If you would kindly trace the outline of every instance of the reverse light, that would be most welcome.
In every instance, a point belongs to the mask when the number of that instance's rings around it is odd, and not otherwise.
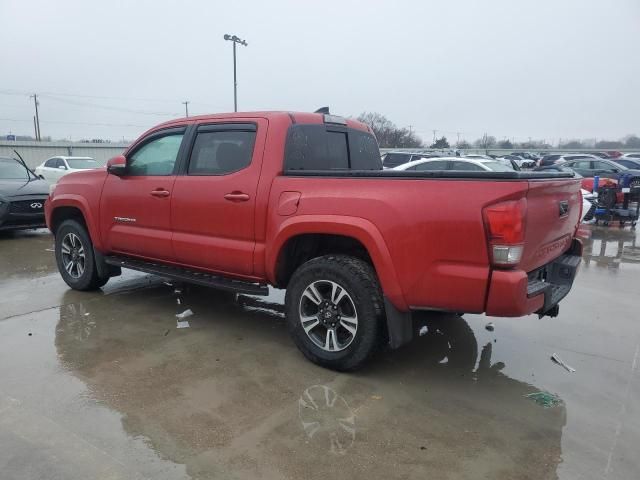
[[[522,258],[525,228],[526,199],[522,199],[515,201],[507,201],[485,207],[483,213],[492,261],[493,265],[512,266],[518,264]]]

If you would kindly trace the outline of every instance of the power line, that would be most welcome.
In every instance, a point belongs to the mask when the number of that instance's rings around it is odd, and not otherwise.
[[[89,126],[96,126],[119,127],[127,127],[144,128],[146,129],[151,127],[148,125],[127,124],[107,123],[98,123],[78,122],[50,121],[46,120],[41,123],[46,124],[74,125]],[[19,122],[31,122],[31,120],[11,118],[0,118],[0,121]]]

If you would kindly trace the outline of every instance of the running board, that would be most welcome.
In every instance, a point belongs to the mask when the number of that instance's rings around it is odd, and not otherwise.
[[[264,296],[268,295],[268,287],[263,284],[254,283],[217,276],[209,273],[172,266],[164,264],[121,256],[105,256],[104,260],[107,264],[158,275],[176,280],[239,293]]]

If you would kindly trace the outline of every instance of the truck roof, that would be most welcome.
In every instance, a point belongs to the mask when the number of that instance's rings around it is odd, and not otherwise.
[[[288,117],[292,123],[317,124],[325,123],[325,114],[320,113],[281,111],[253,111],[251,112],[239,112],[219,113],[185,117],[174,119],[155,126],[148,130],[148,132],[159,129],[168,127],[193,123],[203,123],[223,119],[239,119],[262,118],[271,119]],[[369,132],[372,132],[367,125],[356,120],[344,118],[347,127]],[[332,113],[330,117],[336,117]]]

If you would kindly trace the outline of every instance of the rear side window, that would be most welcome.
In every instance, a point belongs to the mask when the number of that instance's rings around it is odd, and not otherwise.
[[[204,131],[198,133],[191,154],[188,170],[188,175],[223,175],[245,169],[251,162],[256,133],[252,131]]]
[[[384,162],[384,166],[388,168],[392,168],[409,162],[412,156],[406,154],[396,153],[387,153]]]
[[[50,168],[56,168],[57,166],[57,159],[55,158],[53,158],[46,161],[44,166]]]
[[[419,164],[412,168],[412,170],[419,171],[436,171],[447,170],[449,162],[447,161],[430,161]]]
[[[457,161],[453,161],[455,162],[452,162],[452,170],[461,171],[483,171],[485,170],[481,167],[477,165],[470,162]]]
[[[373,169],[378,170],[382,169],[377,143],[374,137],[366,133],[349,129],[329,129],[324,125],[294,125],[290,129],[287,141],[285,156],[285,170],[346,170],[350,169],[367,170]]]

